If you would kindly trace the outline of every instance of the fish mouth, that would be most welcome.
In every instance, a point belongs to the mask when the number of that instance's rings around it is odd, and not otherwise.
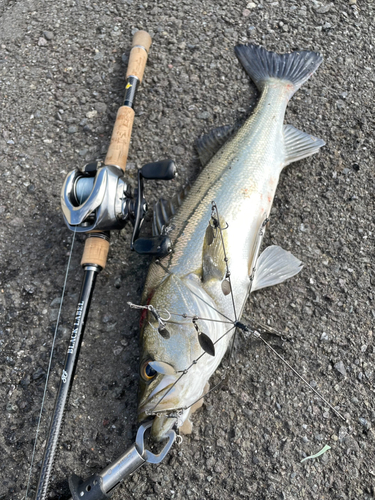
[[[155,416],[151,429],[151,438],[157,442],[160,442],[168,437],[168,433],[175,425],[178,419],[174,417],[169,417],[165,415],[160,416]]]
[[[175,377],[166,375],[152,391],[151,393],[146,395],[140,400],[138,410],[138,420],[141,421],[153,414],[161,411],[163,412],[168,410],[172,411],[178,407],[179,401],[172,389],[175,383]]]
[[[170,397],[174,383],[175,382],[163,381],[140,403],[138,411],[138,422],[141,423],[152,418],[154,418],[150,433],[151,437],[154,441],[159,442],[168,437],[168,433],[174,426],[178,418],[169,416],[165,413],[173,412],[178,406],[178,402],[175,396]]]

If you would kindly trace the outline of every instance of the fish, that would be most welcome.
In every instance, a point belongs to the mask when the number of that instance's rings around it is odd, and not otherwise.
[[[283,122],[288,101],[321,64],[323,56],[313,51],[295,51],[284,55],[271,52],[260,46],[249,44],[235,47],[235,53],[261,94],[256,107],[241,127],[221,127],[208,134],[201,142],[211,158],[198,177],[163,231],[171,239],[173,252],[153,262],[149,269],[142,299],[144,309],[141,320],[140,345],[140,383],[138,413],[140,422],[153,418],[151,434],[156,441],[162,440],[172,427],[188,434],[192,429],[191,414],[203,401],[203,397],[208,390],[210,378],[221,362],[230,344],[250,293],[268,286],[276,285],[300,272],[302,265],[300,260],[278,246],[272,245],[259,254],[280,174],[285,166],[314,154],[324,145],[324,141]],[[216,146],[220,149],[213,155]]]

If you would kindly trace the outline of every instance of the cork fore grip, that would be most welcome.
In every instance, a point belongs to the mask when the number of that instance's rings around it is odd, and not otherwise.
[[[99,237],[90,237],[86,239],[85,244],[83,255],[81,261],[81,265],[90,264],[95,264],[99,266],[104,269],[106,265],[109,248],[109,241]]]
[[[121,106],[118,111],[110,143],[104,163],[106,165],[115,165],[119,167],[124,171],[125,171],[129,149],[133,123],[134,119],[134,110],[127,106]]]
[[[133,76],[137,77],[140,83],[142,82],[145,67],[147,61],[148,51],[151,45],[152,41],[151,37],[147,32],[143,31],[137,31],[133,37],[132,48],[130,54],[126,76],[126,78]]]

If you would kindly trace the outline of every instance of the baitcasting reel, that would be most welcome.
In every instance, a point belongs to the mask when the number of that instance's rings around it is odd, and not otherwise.
[[[104,165],[102,161],[98,160],[88,164],[81,170],[75,169],[66,177],[61,194],[61,203],[65,222],[72,231],[83,233],[94,231],[107,231],[123,228],[128,220],[133,224],[133,231],[131,243],[131,249],[143,254],[150,254],[161,257],[171,252],[171,242],[168,236],[162,235],[145,238],[139,238],[140,229],[147,211],[147,205],[144,196],[144,179],[163,180],[172,180],[176,175],[175,161],[167,160],[147,164],[138,170],[138,185],[133,195],[124,178],[122,169],[113,165]]]

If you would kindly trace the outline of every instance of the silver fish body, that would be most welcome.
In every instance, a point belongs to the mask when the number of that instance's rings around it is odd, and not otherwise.
[[[319,55],[302,51],[301,56],[277,55],[255,46],[239,46],[237,54],[262,93],[255,111],[236,134],[225,144],[202,171],[171,222],[168,233],[173,245],[173,253],[150,266],[144,294],[144,302],[154,307],[164,319],[168,319],[166,325],[170,338],[163,338],[158,331],[159,323],[149,311],[145,319],[141,334],[141,388],[139,410],[141,420],[150,414],[158,414],[153,425],[153,434],[159,440],[175,422],[175,418],[168,418],[168,414],[181,409],[176,423],[180,426],[187,418],[192,404],[202,397],[208,380],[222,360],[234,331],[232,322],[240,318],[249,292],[251,272],[257,258],[260,229],[270,212],[281,169],[288,163],[315,153],[325,142],[283,124],[285,110],[289,99],[321,62]],[[206,231],[212,216],[212,200],[217,206],[222,233],[215,227],[216,246],[208,244]],[[215,355],[211,356],[203,351],[197,335],[201,331],[208,335],[215,346]],[[233,295],[223,293],[222,285],[226,272],[221,233],[223,237]],[[260,60],[259,67],[253,67],[253,59]],[[191,316],[203,317],[193,324]],[[154,368],[147,366],[150,361]]]

